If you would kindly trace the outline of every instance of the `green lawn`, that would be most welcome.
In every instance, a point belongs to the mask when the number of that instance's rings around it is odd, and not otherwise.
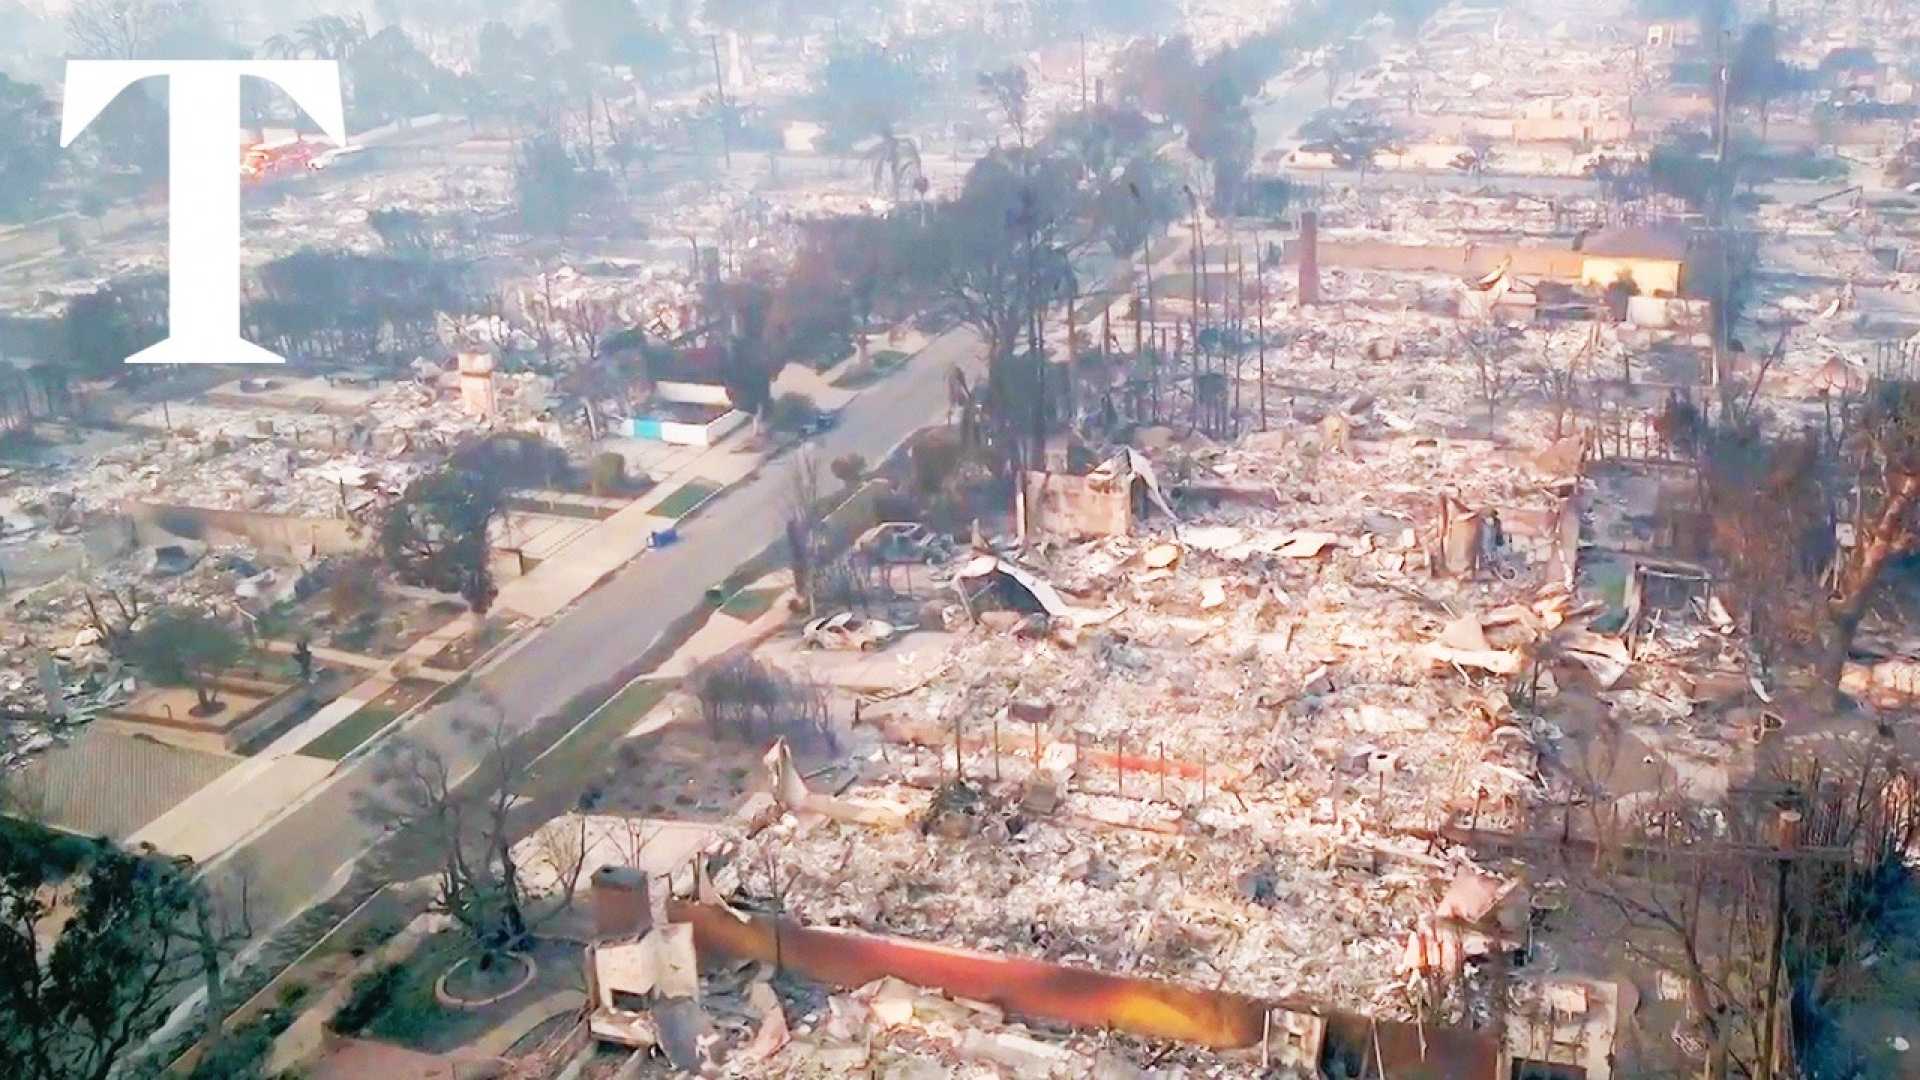
[[[302,755],[337,760],[342,758],[397,719],[399,712],[386,707],[369,704],[299,750]]]
[[[623,736],[673,689],[676,683],[674,679],[647,679],[628,685],[587,723],[568,734],[534,765],[527,794],[561,784],[578,784],[595,772],[609,747]]]
[[[719,490],[719,486],[703,481],[695,480],[686,484],[667,496],[649,512],[655,515],[677,519],[687,514]]]
[[[405,964],[386,1004],[366,1028],[366,1034],[416,1048],[438,1051],[452,1048],[476,1023],[472,1015],[442,1008],[434,996],[434,985],[439,976],[469,951],[466,939],[449,930],[429,938]]]
[[[435,982],[457,962],[475,952],[471,941],[459,930],[445,930],[425,940],[406,963],[385,976],[380,992],[367,1004],[371,1012],[362,1033],[431,1054],[446,1054],[468,1045],[528,1005],[561,988],[578,988],[582,981],[580,946],[566,941],[543,939],[532,944],[531,953],[538,966],[538,974],[531,984],[503,1001],[473,1009],[454,1009],[441,1006],[434,995]],[[513,971],[524,971],[516,964]]]
[[[292,656],[261,649],[256,649],[247,654],[243,667],[249,670],[252,677],[285,682],[297,682],[300,674],[299,666]]]
[[[777,588],[762,588],[738,591],[731,596],[719,607],[723,613],[746,622],[752,622],[769,611],[784,590]]]

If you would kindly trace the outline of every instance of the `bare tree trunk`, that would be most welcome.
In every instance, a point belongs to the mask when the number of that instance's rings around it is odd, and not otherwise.
[[[1063,408],[1066,427],[1070,433],[1074,429],[1078,411],[1077,392],[1078,366],[1077,344],[1075,333],[1075,307],[1078,299],[1077,281],[1070,279],[1066,305],[1066,386]]]
[[[1820,630],[1820,654],[1817,672],[1819,685],[1829,708],[1837,708],[1840,702],[1839,688],[1848,655],[1860,621],[1859,616],[1830,613],[1826,624]]]
[[[1910,547],[1911,535],[1908,520],[1920,494],[1920,474],[1891,477],[1891,486],[1870,527],[1856,535],[1856,553],[1848,559],[1841,572],[1835,597],[1827,602],[1827,624],[1822,630],[1821,653],[1818,671],[1820,682],[1831,706],[1839,703],[1839,684],[1850,647],[1885,564]]]
[[[227,1014],[221,969],[220,936],[214,927],[208,899],[204,892],[197,892],[194,904],[194,942],[205,974],[206,1016],[209,1022],[204,1051],[209,1054],[218,1046],[224,1033],[224,1022]]]

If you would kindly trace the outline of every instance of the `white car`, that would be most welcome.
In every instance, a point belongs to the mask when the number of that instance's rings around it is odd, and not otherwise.
[[[309,169],[316,171],[324,170],[342,159],[362,152],[365,148],[361,146],[348,146],[329,149],[314,157],[307,163]]]
[[[851,612],[843,612],[813,620],[803,627],[803,640],[809,647],[822,649],[876,651],[898,637],[904,631],[885,621],[861,617]]]

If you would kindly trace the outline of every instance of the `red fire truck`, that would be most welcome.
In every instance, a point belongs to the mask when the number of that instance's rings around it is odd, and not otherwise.
[[[317,153],[325,147],[294,136],[245,146],[242,150],[241,171],[243,178],[251,182],[262,182],[304,170]]]

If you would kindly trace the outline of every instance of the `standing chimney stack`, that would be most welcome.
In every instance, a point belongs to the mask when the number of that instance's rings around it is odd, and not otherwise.
[[[643,871],[630,867],[607,865],[596,870],[591,877],[591,892],[595,931],[600,938],[621,937],[646,934],[653,926],[647,876]]]
[[[1317,211],[1302,211],[1300,219],[1300,244],[1298,294],[1300,304],[1304,306],[1319,303],[1318,245]]]

